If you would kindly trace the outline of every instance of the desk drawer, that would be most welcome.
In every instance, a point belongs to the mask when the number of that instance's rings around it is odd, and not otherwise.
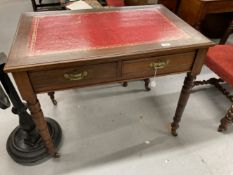
[[[191,70],[194,61],[195,53],[196,52],[188,52],[188,53],[172,55],[163,56],[153,57],[142,59],[132,60],[123,62],[122,73],[122,74],[125,79],[128,78],[138,78],[149,77],[154,75],[154,66],[158,66],[161,67],[157,69],[157,75],[169,74],[177,72],[183,72]]]
[[[103,64],[93,65],[88,66],[84,66],[68,68],[61,69],[61,68],[53,70],[40,71],[36,72],[29,72],[29,76],[32,83],[33,87],[36,92],[44,92],[54,90],[65,89],[67,88],[78,87],[97,84],[115,80],[117,76],[117,63],[107,63]]]

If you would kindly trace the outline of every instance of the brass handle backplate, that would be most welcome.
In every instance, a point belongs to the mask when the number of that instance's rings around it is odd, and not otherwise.
[[[169,64],[169,60],[165,60],[167,61],[161,61],[150,63],[150,67],[154,69],[160,69],[164,68]]]
[[[70,81],[76,81],[83,80],[86,76],[87,78],[88,72],[86,71],[80,72],[76,71],[72,71],[71,73],[66,73],[64,74],[64,78]]]

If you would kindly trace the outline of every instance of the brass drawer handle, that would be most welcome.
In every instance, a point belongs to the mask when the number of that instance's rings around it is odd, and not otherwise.
[[[64,74],[64,78],[70,81],[76,81],[83,80],[86,76],[87,78],[88,72],[86,71],[84,71],[80,73],[80,72],[73,71],[72,73],[66,73]]]
[[[167,61],[162,61],[150,63],[150,67],[154,69],[160,69],[164,68],[169,64],[169,60],[165,60]]]

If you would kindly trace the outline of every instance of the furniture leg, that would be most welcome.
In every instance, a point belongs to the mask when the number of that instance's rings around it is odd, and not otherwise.
[[[123,82],[122,86],[125,87],[129,86],[128,85],[128,82]]]
[[[195,23],[194,28],[198,30],[199,32],[201,30],[201,26],[204,20],[206,15],[204,14],[202,14],[196,22],[196,25]]]
[[[27,105],[31,113],[32,117],[33,120],[43,141],[44,144],[47,149],[48,153],[53,156],[56,157],[58,156],[56,149],[50,135],[46,120],[45,121],[44,115],[41,109],[40,104],[34,91],[31,85],[30,79],[29,78],[27,72],[19,72],[17,73],[13,73],[13,76],[16,82],[18,88],[20,92],[22,97],[27,103]]]
[[[152,90],[149,88],[150,80],[149,78],[145,79],[144,78],[145,85],[145,89],[148,91]],[[129,86],[128,85],[128,82],[123,82],[122,86],[125,87]]]
[[[178,135],[176,131],[179,127],[179,123],[180,121],[184,110],[190,95],[191,90],[194,85],[195,76],[191,75],[191,73],[187,73],[187,75],[184,81],[184,85],[183,85],[182,89],[178,103],[175,115],[173,119],[173,123],[171,125],[171,132],[173,136],[177,136]]]
[[[149,88],[150,80],[149,78],[145,79],[144,78],[145,85],[145,89],[148,91],[152,90]]]
[[[220,41],[219,44],[225,44],[229,36],[232,32],[233,28],[233,19],[230,23],[230,24],[223,36]]]
[[[233,105],[232,105],[225,116],[221,119],[221,124],[219,126],[218,131],[221,132],[227,130],[227,126],[233,122]]]
[[[179,7],[181,2],[181,0],[177,0],[176,9],[175,10],[175,14],[179,13],[178,12]]]
[[[48,92],[48,94],[51,100],[54,105],[57,105],[57,102],[54,95],[56,93],[54,92]]]
[[[195,86],[202,85],[210,84],[214,86],[221,92],[223,92],[221,93],[227,97],[225,98],[228,98],[232,103],[233,101],[233,95],[230,95],[232,94],[219,83],[223,83],[224,81],[223,79],[219,78],[218,79],[214,78],[209,78],[211,79],[200,81],[195,81],[194,84]]]
[[[34,13],[36,10],[37,12],[37,6],[35,0],[31,0],[32,5]]]

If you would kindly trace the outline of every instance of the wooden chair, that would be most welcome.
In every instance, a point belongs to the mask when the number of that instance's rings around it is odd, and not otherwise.
[[[43,0],[39,0],[37,4],[37,1],[35,0],[31,0],[32,5],[33,9],[33,11],[45,10],[49,10],[47,9],[52,8],[56,10],[62,10],[65,8],[61,5],[63,4],[63,0],[59,0],[56,2],[47,3],[43,3]]]
[[[233,31],[233,19],[224,35],[219,44],[209,49],[207,56],[205,60],[205,65],[208,67],[220,77],[219,79],[213,78],[212,78],[208,80],[201,81],[197,81],[196,80],[195,85],[200,85],[209,84],[213,85],[223,93],[232,103],[232,104],[226,115],[222,118],[219,126],[218,131],[221,132],[227,130],[227,126],[233,122],[233,95],[230,94],[226,89],[222,87],[220,83],[225,82],[231,86],[232,88],[233,86],[233,44],[227,44],[223,45],[227,40],[229,36]]]

